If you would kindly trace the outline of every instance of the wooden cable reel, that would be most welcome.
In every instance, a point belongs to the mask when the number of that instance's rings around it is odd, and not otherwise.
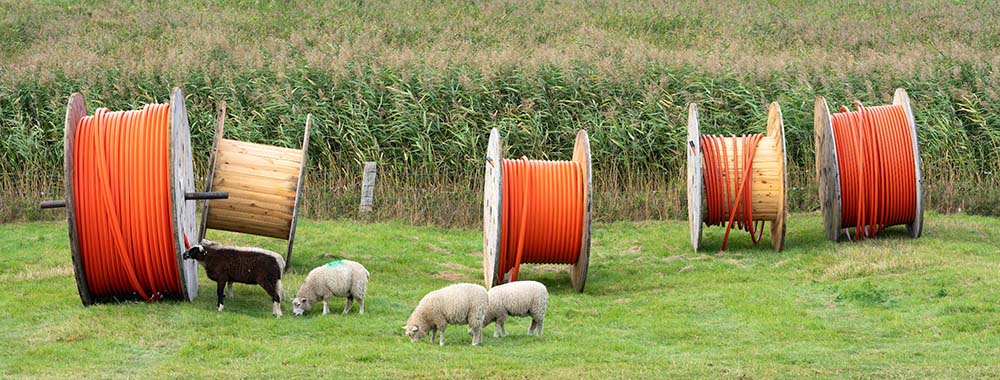
[[[502,256],[505,252],[504,239],[510,238],[509,234],[519,234],[525,237],[524,228],[519,231],[505,231],[505,208],[504,199],[515,195],[504,193],[505,189],[512,188],[517,177],[505,178],[515,172],[505,174],[504,164],[514,161],[524,162],[528,160],[504,160],[498,129],[493,128],[490,134],[484,168],[485,175],[483,213],[484,217],[483,250],[484,278],[486,288],[515,280],[520,263],[555,263],[571,265],[570,274],[572,285],[578,292],[582,292],[585,286],[589,264],[592,204],[592,171],[589,139],[585,130],[580,130],[576,136],[572,161],[549,161],[549,163],[560,163],[569,167],[578,175],[563,175],[551,178],[550,183],[559,183],[574,191],[574,199],[580,200],[572,207],[568,207],[569,215],[579,221],[578,231],[566,229],[552,231],[550,226],[544,224],[538,228],[543,234],[563,237],[568,241],[575,241],[579,249],[570,249],[560,252],[559,259],[552,260],[552,252],[541,252],[534,248],[526,248],[511,269],[503,269],[507,264]],[[523,221],[535,219],[541,212],[536,202],[533,207],[527,207],[528,202],[523,202],[522,225],[526,225]],[[547,198],[553,202],[562,201],[564,193]],[[524,199],[530,198],[526,189]],[[579,238],[574,240],[577,233]]]
[[[769,105],[766,135],[760,139],[750,165],[751,172],[748,189],[750,201],[749,214],[754,222],[770,222],[770,239],[775,250],[780,252],[783,248],[785,235],[785,223],[787,216],[787,161],[783,122],[780,107],[776,102]],[[709,207],[724,209],[727,218],[730,214],[730,208],[735,202],[731,199],[721,202],[710,204],[706,194],[706,153],[700,128],[697,106],[693,102],[689,107],[688,123],[687,154],[687,180],[688,215],[691,244],[696,252],[701,244],[703,223],[708,223]],[[743,175],[731,171],[723,174],[724,186],[735,195]],[[726,165],[740,166],[734,159],[744,152],[738,145],[734,150],[728,143],[724,145],[726,156]],[[735,218],[743,218],[745,211],[737,204]],[[729,141],[736,138],[723,138]]]
[[[822,97],[817,97],[814,108],[814,128],[816,163],[818,189],[826,236],[830,241],[839,241],[849,227],[854,226],[854,221],[844,221],[843,214],[844,208],[842,186],[843,174],[838,163],[841,158],[838,154],[838,145],[832,118],[826,99]],[[915,198],[913,219],[903,223],[911,237],[916,238],[921,237],[923,224],[922,179],[922,164],[914,115],[907,92],[900,87],[894,93],[892,105],[902,107],[909,132],[909,149],[903,149],[912,153]]]
[[[166,121],[167,164],[166,171],[169,188],[166,194],[169,205],[169,219],[173,237],[161,236],[173,240],[174,250],[171,254],[177,265],[178,294],[162,294],[153,300],[164,298],[177,298],[189,301],[196,297],[198,288],[197,264],[195,260],[185,260],[181,257],[187,248],[186,237],[196,238],[196,205],[194,201],[200,199],[221,199],[225,197],[225,193],[200,193],[195,191],[189,126],[183,93],[177,87],[170,93],[169,114]],[[65,200],[42,202],[41,208],[66,207],[70,245],[76,283],[82,303],[88,305],[98,302],[139,299],[135,293],[109,294],[96,294],[88,283],[87,268],[81,245],[82,226],[78,225],[78,201],[75,197],[74,186],[74,154],[77,142],[78,124],[88,113],[83,96],[78,92],[69,97],[65,119],[64,164]],[[113,276],[125,276],[119,268]],[[92,252],[88,255],[111,254],[106,252]],[[103,194],[87,193],[88,196],[107,196]],[[160,236],[150,236],[159,241]],[[93,271],[104,268],[93,267]],[[161,232],[170,235],[165,229]]]
[[[291,267],[291,259],[307,158],[312,115],[307,115],[302,148],[294,149],[239,141],[224,138],[225,103],[221,103],[219,112],[211,156],[208,176],[206,180],[207,191],[228,192],[229,199],[206,202],[203,212],[199,236],[204,239],[207,229],[222,230],[287,240],[286,263],[285,270]]]

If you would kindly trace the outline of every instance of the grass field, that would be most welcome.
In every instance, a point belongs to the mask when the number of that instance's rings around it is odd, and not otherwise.
[[[402,335],[402,325],[423,293],[452,282],[481,280],[480,231],[409,226],[397,223],[301,222],[293,268],[285,282],[289,295],[301,284],[306,270],[331,260],[326,253],[363,262],[372,273],[366,314],[291,317],[271,318],[269,302],[261,289],[236,285],[236,296],[221,314],[214,309],[214,284],[202,277],[199,297],[192,303],[171,302],[81,306],[75,290],[64,223],[46,222],[0,225],[0,377],[5,378],[359,378],[758,378],[997,378],[1000,374],[1000,253],[1000,220],[966,215],[927,215],[924,238],[910,240],[898,227],[866,242],[834,244],[823,239],[820,218],[813,214],[797,214],[790,217],[786,252],[774,253],[766,244],[752,248],[744,234],[737,234],[728,253],[717,253],[722,229],[707,229],[704,253],[690,252],[685,222],[602,223],[596,226],[587,290],[582,295],[572,291],[567,274],[554,267],[526,266],[521,276],[546,282],[552,295],[543,338],[526,337],[528,321],[520,319],[508,324],[509,337],[495,340],[489,327],[482,347],[469,347],[470,338],[461,326],[447,329],[448,345],[412,344]],[[213,232],[210,237],[280,249],[276,241]]]

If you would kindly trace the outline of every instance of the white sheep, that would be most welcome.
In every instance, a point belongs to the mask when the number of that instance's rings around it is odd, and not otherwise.
[[[482,339],[481,331],[488,301],[487,291],[484,287],[475,284],[461,283],[451,285],[429,293],[422,298],[407,321],[405,328],[406,334],[414,342],[418,342],[430,332],[431,336],[430,341],[434,342],[436,333],[440,333],[439,345],[443,346],[445,342],[445,330],[449,324],[467,324],[469,333],[473,336],[472,345],[479,345]]]
[[[493,287],[488,291],[488,306],[483,325],[484,327],[496,321],[496,326],[493,337],[506,336],[505,323],[508,316],[530,316],[532,320],[527,334],[541,336],[549,296],[545,285],[535,281],[517,281]]]
[[[359,263],[348,260],[337,260],[318,267],[310,271],[293,301],[293,314],[300,316],[320,299],[323,304],[323,314],[329,314],[328,300],[331,296],[346,297],[347,301],[342,314],[348,314],[356,298],[359,302],[359,314],[363,316],[366,290],[368,285],[369,273],[364,266]]]

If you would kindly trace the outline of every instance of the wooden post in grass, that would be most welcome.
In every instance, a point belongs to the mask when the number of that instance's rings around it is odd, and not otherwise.
[[[377,163],[368,161],[364,163],[361,197],[359,211],[363,214],[367,214],[372,211],[374,202],[374,190],[377,172]]]

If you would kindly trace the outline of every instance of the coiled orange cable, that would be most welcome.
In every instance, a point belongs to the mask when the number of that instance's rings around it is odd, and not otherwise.
[[[726,249],[730,232],[734,225],[743,230],[748,231],[754,244],[758,243],[763,235],[763,221],[754,224],[752,209],[752,186],[753,162],[757,148],[764,135],[754,134],[749,136],[729,137],[702,135],[701,140],[704,160],[703,165],[707,209],[705,221],[707,225],[726,225],[726,230],[721,249]],[[727,153],[726,143],[736,155],[738,144],[742,146],[742,157],[736,157],[732,159],[735,167],[729,168],[730,160]]]
[[[502,198],[499,273],[504,274],[512,270],[510,281],[516,281],[520,263],[539,263],[576,264],[579,255],[582,241],[584,215],[585,189],[583,168],[576,161],[553,161],[531,160],[523,157],[518,160],[502,160]]]
[[[903,105],[888,105],[872,107],[864,107],[861,102],[855,101],[856,111],[851,111],[846,107],[841,107],[838,113],[831,115],[838,163],[842,204],[841,211],[842,226],[846,228],[855,227],[855,239],[871,237],[881,229],[892,225],[912,223],[915,219],[916,201],[916,179],[915,162],[908,118]]]
[[[74,175],[73,179],[76,223],[78,227],[80,251],[90,292],[97,297],[137,295],[149,302],[182,293],[175,254],[174,231],[171,223],[168,163],[168,118],[170,114],[168,104],[151,104],[140,110],[111,112],[103,108],[96,110],[94,116],[85,116],[78,123],[74,143]]]

